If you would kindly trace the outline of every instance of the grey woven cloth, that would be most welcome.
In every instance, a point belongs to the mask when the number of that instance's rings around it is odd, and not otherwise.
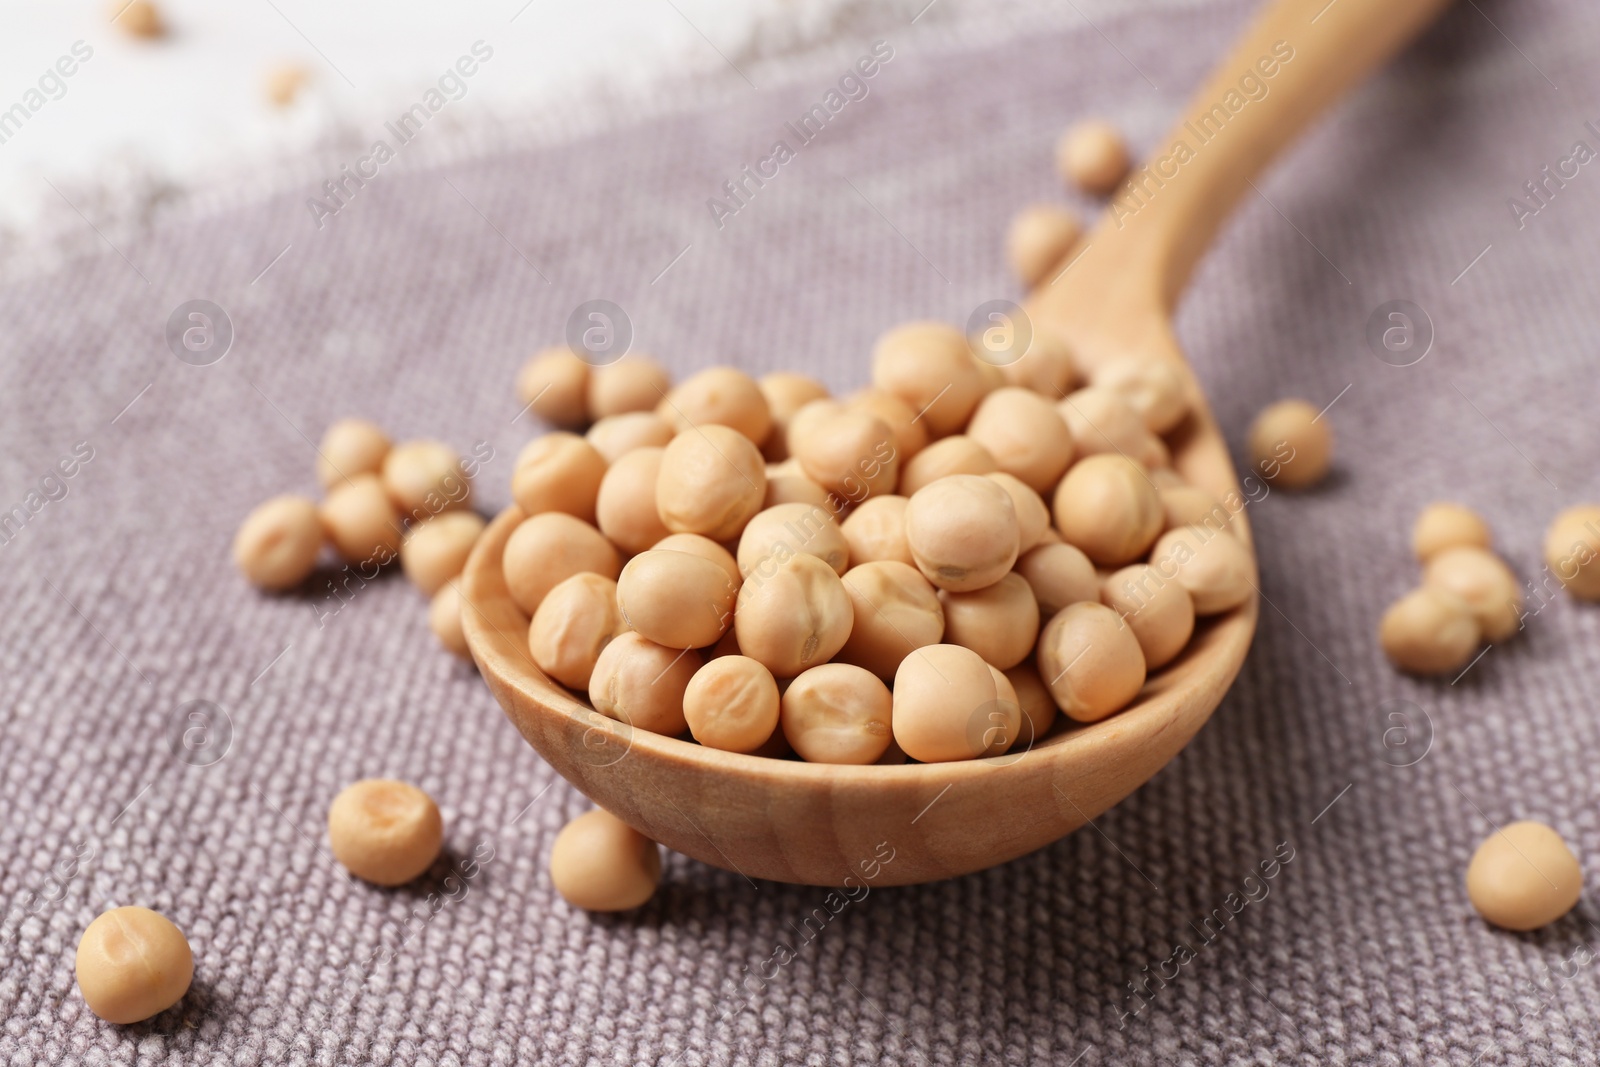
[[[398,576],[366,584],[336,611],[321,591],[262,597],[233,573],[226,546],[243,514],[269,494],[315,491],[311,443],[334,417],[361,413],[393,433],[493,449],[478,483],[486,513],[505,504],[512,457],[534,430],[510,392],[516,367],[587,299],[618,302],[646,348],[682,371],[724,360],[758,371],[800,365],[842,390],[862,383],[874,335],[913,316],[962,320],[984,299],[1014,295],[999,248],[1011,212],[1061,195],[1050,164],[1055,134],[1081,113],[1107,114],[1148,148],[1247,13],[1239,3],[1176,8],[1158,17],[1064,17],[1044,30],[970,38],[904,26],[868,89],[719,227],[706,203],[871,50],[873,37],[678,105],[437,162],[404,149],[319,229],[305,201],[363,152],[316,161],[300,184],[270,199],[176,211],[134,229],[98,217],[97,249],[0,287],[0,508],[25,510],[0,547],[0,1060],[16,1064],[1584,1064],[1600,1062],[1600,939],[1592,889],[1569,918],[1531,936],[1495,932],[1474,916],[1461,887],[1468,856],[1493,826],[1521,817],[1549,821],[1597,874],[1600,614],[1558,595],[1454,683],[1413,681],[1389,670],[1374,641],[1377,616],[1417,579],[1406,529],[1426,500],[1453,496],[1481,509],[1518,574],[1539,581],[1541,531],[1561,506],[1600,496],[1593,384],[1600,170],[1584,165],[1536,202],[1522,187],[1583,142],[1600,149],[1600,19],[1576,1],[1526,7],[1482,2],[1453,9],[1422,43],[1330,117],[1246,201],[1196,278],[1179,331],[1236,450],[1252,413],[1285,394],[1326,404],[1339,441],[1335,474],[1315,492],[1253,503],[1266,603],[1251,658],[1215,717],[1169,768],[1090,828],[1001,868],[931,886],[874,890],[805,936],[823,890],[760,883],[672,855],[658,897],[634,915],[588,917],[560,901],[545,869],[552,835],[588,805],[523,743],[472,670],[435,648],[420,597]],[[196,983],[180,1006],[141,1026],[112,1027],[87,1013],[72,978],[76,939],[102,908],[132,902],[159,909],[186,931],[196,956]],[[416,781],[442,803],[449,855],[418,887],[385,892],[351,880],[327,855],[327,803],[348,781],[381,774]],[[226,357],[207,367],[178,361],[164,337],[173,308],[200,297],[225,307],[237,335]],[[1402,299],[1425,309],[1434,335],[1425,359],[1378,358],[1364,334],[1379,305]],[[475,876],[446,884],[447,862]]]

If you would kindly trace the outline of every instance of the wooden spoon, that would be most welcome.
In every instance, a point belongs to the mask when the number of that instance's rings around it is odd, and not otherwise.
[[[1019,754],[957,763],[864,767],[825,765],[728,753],[626,727],[599,714],[536,669],[526,647],[528,620],[509,596],[500,565],[506,541],[524,515],[513,506],[494,520],[474,550],[461,581],[466,639],[489,687],[523,735],[547,761],[595,802],[671,849],[752,878],[835,886],[914,884],[988,868],[1051,843],[1113,806],[1163,767],[1205,722],[1238,672],[1255,630],[1256,601],[1201,626],[1181,658],[1152,677],[1134,705],[1102,722],[1057,733]],[[1292,59],[1280,59],[1265,98],[1250,101],[1161,185],[1131,214],[1114,206],[1055,280],[1032,294],[1026,308],[1037,323],[1059,330],[1091,364],[1120,355],[1172,361],[1189,386],[1194,414],[1170,440],[1177,469],[1220,499],[1238,489],[1226,447],[1174,340],[1169,316],[1191,269],[1225,214],[1272,155],[1334,98],[1422,29],[1448,0],[1334,0],[1319,12],[1317,2],[1278,0],[1252,26],[1153,157],[1153,167],[1199,124],[1256,65],[1281,40],[1294,50]],[[1241,514],[1233,525],[1248,545],[1249,529]]]

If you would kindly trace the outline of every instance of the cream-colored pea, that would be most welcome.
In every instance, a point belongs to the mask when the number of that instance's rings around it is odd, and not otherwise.
[[[999,754],[1017,737],[1020,724],[1020,707],[1000,702],[993,671],[976,652],[958,645],[937,644],[918,649],[903,660],[896,673],[893,686],[892,719],[894,741],[911,757],[925,763],[964,760]],[[993,720],[998,712],[1004,720],[998,723]]]
[[[660,881],[662,864],[659,845],[606,811],[597,809],[573,820],[558,834],[551,851],[550,870],[552,885],[570,905],[589,911],[600,912],[626,911],[643,905],[653,896]]]
[[[378,477],[370,473],[355,476],[331,489],[319,509],[319,517],[326,537],[346,562],[384,564],[397,557],[402,539],[401,522]]]
[[[955,475],[986,475],[1000,470],[998,464],[992,454],[981,444],[964,434],[954,434],[931,444],[902,466],[898,493],[908,498],[939,479]]]
[[[1148,468],[1168,466],[1170,458],[1160,439],[1147,428],[1143,419],[1123,395],[1111,389],[1099,386],[1088,386],[1069,394],[1056,407],[1068,427],[1076,456],[1083,457],[1104,453],[1122,454]]]
[[[859,765],[872,764],[883,756],[892,738],[892,696],[882,680],[865,669],[844,663],[826,663],[807,670],[792,680],[781,697],[781,729],[795,753],[808,762]]]
[[[679,434],[664,450],[656,484],[656,507],[661,520],[670,531],[702,534],[718,542],[736,539],[750,518],[758,512],[765,498],[765,464],[753,440],[731,427],[711,423]]]
[[[291,106],[310,79],[310,74],[305,67],[294,63],[276,63],[267,69],[264,79],[264,90],[269,101],[278,107],[285,108]]]
[[[1071,545],[1057,542],[1042,544],[1020,556],[1016,564],[1016,572],[1027,581],[1039,605],[1041,616],[1047,620],[1069,604],[1081,602],[1096,602],[1099,597],[1099,581],[1092,561],[1079,549]]]
[[[485,521],[474,512],[446,512],[429,518],[411,528],[401,547],[400,556],[404,573],[423,594],[431,598],[450,580],[461,574],[472,549],[485,528]]]
[[[1452,673],[1467,665],[1480,645],[1482,637],[1480,626],[1466,603],[1447,591],[1425,586],[1406,594],[1386,610],[1380,622],[1379,639],[1385,654],[1395,666],[1410,673],[1432,675]]]
[[[519,507],[528,515],[557,510],[593,523],[595,519],[595,505],[601,481],[608,467],[607,461],[585,438],[571,433],[557,431],[533,440],[518,455],[512,477],[512,496]]]
[[[698,651],[673,649],[650,641],[636,632],[626,631],[616,636],[601,650],[593,669],[588,690],[590,699],[597,711],[632,727],[668,736],[678,736],[688,729],[683,707],[685,692],[694,674],[702,665],[702,658]]]
[[[112,18],[122,31],[134,37],[147,38],[157,38],[165,35],[166,27],[157,5],[149,0],[113,0],[110,9]]]
[[[326,489],[332,489],[345,481],[363,474],[378,475],[391,446],[390,440],[376,424],[360,418],[346,418],[331,424],[326,431],[319,446],[316,471],[319,482]]]
[[[629,353],[616,362],[592,368],[588,376],[586,400],[587,416],[596,420],[626,414],[652,412],[671,388],[670,376],[660,363],[648,356],[636,353]]]
[[[735,590],[742,583],[743,575],[733,554],[720,544],[706,537],[695,534],[672,534],[655,543],[654,549],[688,553],[713,562],[722,570]]]
[[[1033,662],[1028,661],[1003,672],[1011,686],[1022,714],[1018,739],[1013,749],[1025,749],[1046,737],[1054,725],[1058,710],[1053,697]]]
[[[1315,406],[1303,400],[1284,400],[1271,405],[1258,414],[1249,430],[1248,451],[1256,471],[1274,486],[1290,490],[1305,489],[1319,482],[1326,474],[1332,459],[1333,440],[1329,420],[1321,418]]]
[[[894,446],[897,459],[902,464],[926,447],[929,440],[927,427],[913,408],[898,396],[878,388],[868,388],[853,394],[846,403],[846,410],[858,412],[878,418],[890,428],[894,436]]]
[[[144,1021],[177,1004],[189,989],[194,969],[192,951],[182,932],[171,921],[153,910],[136,906],[121,906],[102,913],[87,926],[78,943],[75,961],[76,978],[85,1003],[95,1015],[111,1023],[123,1025]]]
[[[905,514],[909,501],[902,495],[873,496],[851,511],[840,524],[848,548],[850,561],[855,565],[877,561],[892,560],[915,566],[905,534]]]
[[[1055,486],[1073,458],[1073,441],[1065,421],[1049,400],[1027,389],[1009,386],[990,393],[980,402],[966,430],[966,435],[985,448],[994,459],[1000,471],[1011,474],[1039,493],[1047,491]]]
[[[1051,516],[1050,511],[1040,494],[1014,476],[1003,472],[995,472],[985,476],[1003,488],[1011,498],[1018,519],[1019,537],[1019,555],[1030,550],[1038,544],[1050,527]]]
[[[559,582],[542,599],[530,621],[528,642],[531,656],[540,670],[559,683],[573,689],[587,691],[598,657],[611,640],[629,629],[617,605],[617,582],[600,574],[579,572]]]
[[[670,425],[653,411],[641,412],[630,412],[601,418],[590,427],[585,436],[608,464],[616,462],[623,455],[636,449],[649,447],[664,448],[675,435]]]
[[[809,402],[830,397],[827,388],[813,378],[790,372],[774,372],[759,379],[757,385],[767,402],[773,425],[762,445],[763,456],[770,462],[779,462],[789,457],[788,428],[793,417]]]
[[[1440,551],[1455,547],[1473,547],[1487,550],[1491,547],[1492,537],[1489,527],[1483,518],[1471,509],[1453,502],[1435,502],[1428,505],[1419,515],[1413,527],[1411,542],[1413,552],[1418,561],[1425,563]]]
[[[807,438],[814,432],[816,427],[829,418],[846,410],[844,403],[839,400],[829,397],[811,401],[805,404],[789,418],[785,431],[785,451],[791,458],[797,452],[799,443]]]
[[[431,600],[429,610],[429,626],[443,648],[459,658],[471,660],[471,654],[466,640],[462,618],[463,602],[458,586],[453,580],[440,588]]]
[[[822,420],[810,433],[796,441],[794,453],[806,475],[843,500],[858,503],[872,496],[893,493],[899,479],[899,462],[893,432],[885,422],[864,412],[847,410]]]
[[[524,519],[510,535],[503,551],[502,566],[509,593],[521,609],[531,617],[552,588],[574,574],[593,573],[615,580],[620,574],[621,560],[613,545],[599,530],[577,518],[560,512],[548,512]]]
[[[445,511],[469,507],[471,499],[471,482],[467,477],[459,454],[447,445],[430,439],[405,442],[392,448],[383,461],[381,476],[385,489],[402,517],[417,521]]]
[[[1156,434],[1164,434],[1174,429],[1188,414],[1190,404],[1183,380],[1177,368],[1164,360],[1126,356],[1112,359],[1096,367],[1091,376],[1093,386],[1108,388],[1122,396],[1141,417],[1147,428]]]
[[[1156,481],[1165,517],[1165,525],[1168,529],[1184,526],[1198,526],[1217,531],[1231,533],[1233,514],[1206,491],[1195,486],[1184,484],[1168,486]],[[1151,471],[1152,480],[1156,482],[1155,475],[1162,472]]]
[[[589,421],[588,396],[591,365],[577,354],[563,345],[542,350],[534,355],[519,372],[516,382],[516,391],[520,403],[551,425],[566,428],[580,427]]]
[[[1006,490],[989,478],[962,474],[942,478],[911,496],[906,511],[906,538],[917,566],[930,582],[942,589],[959,592],[980,589],[998,582],[1011,568],[1017,557],[1020,535],[1015,509]]]
[[[1000,366],[1001,375],[1007,384],[1030,389],[1053,401],[1066,395],[1078,383],[1079,373],[1070,348],[1060,334],[1035,321],[1032,338],[1027,349],[1020,358]]]
[[[705,747],[748,754],[763,746],[779,725],[780,693],[770,670],[755,660],[736,653],[712,659],[698,670],[690,681],[684,697],[684,713],[692,736]]]
[[[1194,631],[1196,616],[1193,601],[1188,592],[1172,577],[1164,578],[1148,564],[1134,564],[1116,571],[1105,580],[1101,593],[1102,602],[1121,616],[1131,629],[1142,650],[1148,670],[1155,670],[1169,663],[1183,651]]]
[[[1083,223],[1074,212],[1054,205],[1033,205],[1018,212],[1008,227],[1006,238],[1006,257],[1011,270],[1029,288],[1051,279],[1083,234]]]
[[[778,678],[793,678],[810,667],[830,660],[848,640],[853,621],[853,607],[838,574],[826,563],[812,555],[800,554],[783,559],[769,557],[747,575],[737,597],[734,624],[741,653],[759,661]]]
[[[1166,516],[1157,490],[1138,463],[1115,453],[1101,453],[1085,458],[1070,469],[1057,488],[1053,504],[1054,522],[1064,541],[1081,549],[1096,564],[1116,567],[1143,556],[1161,533]]]
[[[1514,635],[1521,627],[1523,591],[1516,577],[1501,559],[1484,549],[1463,546],[1446,549],[1435,554],[1424,569],[1423,584],[1450,592],[1465,602],[1473,613],[1486,640],[1497,643]]]
[[[751,519],[740,536],[737,561],[741,574],[749,574],[769,558],[783,559],[798,552],[818,557],[841,575],[847,570],[850,562],[848,546],[840,527],[828,510],[811,504],[786,504],[764,510]]]
[[[1037,666],[1059,709],[1070,718],[1080,722],[1097,722],[1122,709],[1136,697],[1146,678],[1145,656],[1132,630],[1117,613],[1096,601],[1071,604],[1051,618],[1040,637]]]
[[[966,422],[987,388],[964,334],[954,326],[937,322],[914,322],[891,329],[879,338],[873,351],[873,385],[896,396],[919,413],[920,419],[927,422],[931,435],[942,436],[958,431]]]
[[[657,644],[676,649],[708,647],[716,643],[730,625],[736,588],[720,565],[695,554],[653,548],[632,558],[623,568],[618,579],[617,600],[620,611],[631,628]]]
[[[693,428],[708,428],[714,425],[732,428],[744,436],[754,445],[759,446],[771,432],[773,419],[768,403],[757,382],[747,374],[733,367],[717,366],[700,371],[675,387],[657,410],[681,434]]]
[[[412,881],[428,870],[440,853],[443,840],[443,822],[438,807],[429,795],[410,783],[389,779],[364,779],[344,788],[333,800],[327,816],[332,855],[356,877],[380,886],[398,886]]]
[[[1164,580],[1174,580],[1189,593],[1197,616],[1207,616],[1227,611],[1246,602],[1255,591],[1254,563],[1249,550],[1236,538],[1202,527],[1187,526],[1171,530],[1161,536],[1150,553],[1150,564]]]
[[[1466,891],[1474,908],[1487,922],[1508,930],[1528,931],[1543,927],[1566,915],[1579,901],[1582,888],[1582,871],[1578,860],[1556,830],[1535,821],[1518,821],[1494,831],[1474,852],[1465,876]]]
[[[833,511],[834,502],[827,490],[805,474],[797,461],[790,459],[778,464],[769,464],[767,468],[767,479],[763,510],[782,504],[797,503],[813,505]]]
[[[940,591],[939,598],[945,615],[944,641],[972,649],[992,666],[1004,670],[1015,666],[1031,653],[1040,628],[1040,615],[1037,602],[1026,579],[1013,572],[1005,575],[993,585],[969,592]]]
[[[1545,561],[1550,571],[1574,597],[1584,600],[1600,600],[1600,505],[1578,505],[1558,514],[1547,531],[1543,547]]]
[[[324,539],[324,531],[315,505],[303,496],[283,495],[268,500],[253,510],[242,523],[233,541],[232,554],[236,566],[252,584],[266,590],[281,590],[291,588],[303,582],[314,570]]]
[[[602,479],[596,501],[596,522],[600,530],[624,552],[637,553],[652,547],[671,533],[661,518],[656,504],[660,470],[665,448],[644,447],[633,450],[614,460]]]
[[[861,667],[890,682],[904,658],[917,648],[941,642],[945,629],[944,609],[932,585],[912,566],[902,562],[885,560],[861,564],[848,571],[841,580],[852,604],[853,622],[849,637],[834,657],[839,661]]]
[[[1083,120],[1069,128],[1058,143],[1057,166],[1062,178],[1088,193],[1106,195],[1116,188],[1128,173],[1130,162],[1128,148],[1116,128],[1104,120]]]

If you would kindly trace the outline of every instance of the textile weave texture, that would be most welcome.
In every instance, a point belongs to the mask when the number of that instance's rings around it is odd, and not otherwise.
[[[984,300],[1021,295],[1005,272],[1000,240],[1012,212],[1033,201],[1066,201],[1052,167],[1054,137],[1081,114],[1110,116],[1146,151],[1249,14],[1232,2],[966,40],[909,26],[856,100],[719,227],[706,205],[871,49],[868,37],[749,84],[731,75],[702,101],[437,160],[404,149],[319,229],[304,203],[352,154],[278,197],[160,214],[146,226],[84,213],[101,247],[0,287],[0,507],[47,500],[0,550],[0,892],[0,1060],[14,1064],[1083,1064],[1587,1064],[1600,1062],[1600,939],[1592,890],[1568,918],[1529,936],[1488,929],[1461,889],[1467,858],[1494,826],[1523,817],[1550,822],[1597,872],[1600,614],[1559,595],[1531,601],[1526,630],[1451,682],[1410,680],[1387,667],[1374,636],[1382,609],[1419,580],[1406,532],[1427,500],[1455,497],[1481,510],[1520,577],[1539,583],[1542,530],[1561,507],[1600,495],[1592,381],[1600,176],[1584,165],[1536,202],[1521,187],[1595,135],[1600,17],[1578,2],[1455,7],[1417,46],[1331,114],[1245,200],[1195,278],[1177,327],[1237,456],[1251,415],[1284,395],[1331,406],[1338,463],[1316,491],[1252,503],[1265,601],[1251,657],[1211,722],[1165,771],[1089,828],[1004,867],[930,886],[874,889],[805,938],[824,890],[764,883],[669,855],[660,894],[634,915],[589,917],[563,904],[546,872],[552,836],[588,804],[523,743],[473,670],[435,647],[422,599],[397,575],[369,583],[334,613],[322,590],[260,596],[231,567],[227,545],[245,512],[273,493],[315,493],[313,442],[332,419],[359,413],[392,433],[493,449],[478,481],[481,511],[504,507],[514,454],[537,429],[512,396],[515,370],[584,300],[608,298],[628,310],[636,341],[682,374],[712,363],[807,370],[841,391],[864,384],[872,339],[896,321],[965,318]],[[188,933],[197,977],[182,1005],[143,1025],[115,1028],[92,1017],[76,992],[71,962],[80,931],[106,906],[153,906]],[[327,855],[325,811],[340,787],[368,775],[407,778],[441,802],[448,855],[416,888],[386,891],[353,881]],[[163,337],[172,309],[198,297],[225,307],[238,337],[211,366],[180,363]],[[1376,308],[1410,300],[1432,320],[1432,350],[1409,367],[1379,359],[1364,335]],[[215,705],[205,757],[177,758],[196,700]],[[1250,891],[1256,896],[1204,941],[1205,917]],[[81,442],[93,457],[39,489]],[[477,858],[463,893],[443,875]]]

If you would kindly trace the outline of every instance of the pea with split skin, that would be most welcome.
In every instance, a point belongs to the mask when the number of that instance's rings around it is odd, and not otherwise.
[[[684,696],[684,714],[691,734],[701,745],[727,751],[750,753],[760,748],[769,740],[779,724],[780,696],[777,684],[771,672],[757,660],[735,654],[714,658],[698,670],[690,680]]]
[[[233,543],[232,554],[236,566],[252,584],[267,590],[289,589],[303,582],[314,570],[324,539],[324,530],[315,505],[304,497],[285,495],[272,498],[254,509],[240,526]]]
[[[1103,453],[1121,454],[1148,468],[1164,466],[1165,449],[1158,437],[1148,429],[1143,419],[1123,395],[1107,387],[1092,385],[1074,391],[1059,402],[1056,409],[1068,427],[1076,455],[1083,457]]]
[[[810,554],[798,554],[781,560],[772,557],[747,575],[737,597],[734,618],[735,637],[743,654],[762,662],[776,677],[789,678],[832,658],[847,641],[853,624],[854,610],[839,576],[828,564]]]
[[[883,756],[892,738],[892,696],[883,681],[865,669],[844,663],[826,663],[808,669],[792,680],[781,697],[780,723],[785,737],[797,755],[809,762],[862,765],[873,763]]]
[[[1123,397],[1153,433],[1165,434],[1176,428],[1188,414],[1190,405],[1183,379],[1177,367],[1171,363],[1160,359],[1123,356],[1106,361],[1095,368],[1090,378],[1094,386],[1109,389]]]
[[[1522,623],[1523,595],[1522,587],[1507,565],[1498,557],[1484,549],[1468,546],[1456,546],[1435,553],[1425,566],[1423,580],[1425,585],[1450,592],[1465,602],[1478,622],[1484,638],[1493,643],[1503,642],[1520,630]]]
[[[443,821],[435,802],[425,792],[410,783],[389,779],[364,779],[345,788],[333,800],[328,817],[329,840],[334,857],[355,876],[379,886],[397,886],[410,882],[425,872],[439,855],[443,839]]]
[[[147,1020],[175,1005],[189,989],[194,971],[193,955],[185,936],[169,919],[148,908],[123,905],[100,914],[83,932],[76,950],[75,973],[81,995],[92,1013],[110,1023],[125,1025]]]
[[[617,605],[617,583],[604,575],[586,572],[572,575],[555,585],[540,602],[530,622],[528,641],[530,653],[536,665],[555,681],[570,688],[587,691],[599,654],[611,640],[629,628]]]
[[[1190,594],[1196,615],[1206,616],[1225,612],[1246,602],[1255,591],[1254,564],[1249,549],[1236,538],[1204,527],[1188,526],[1167,531],[1156,543],[1150,552],[1150,564],[1164,580],[1173,579]]]
[[[886,681],[892,680],[901,662],[915,649],[941,642],[945,631],[944,607],[932,584],[914,567],[899,561],[886,560],[866,563],[853,567],[841,578],[852,607],[853,624],[848,638],[835,657],[838,661],[863,667]]]
[[[1466,666],[1480,645],[1483,636],[1481,627],[1468,604],[1447,590],[1425,585],[1404,596],[1389,607],[1380,621],[1379,641],[1386,655],[1394,665],[1405,671],[1423,675],[1449,674]]]
[[[319,446],[316,467],[318,479],[324,489],[332,489],[346,480],[365,474],[376,475],[380,473],[383,462],[392,444],[379,426],[365,419],[347,418],[336,421],[327,428]]]

